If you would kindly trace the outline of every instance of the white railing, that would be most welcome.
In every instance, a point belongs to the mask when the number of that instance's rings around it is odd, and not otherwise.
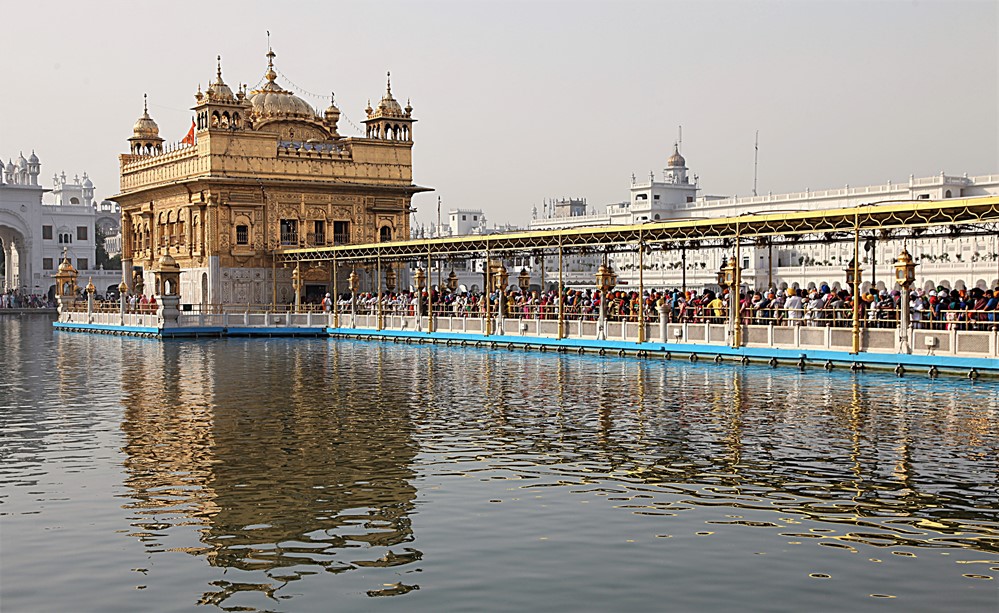
[[[206,309],[197,313],[181,313],[173,322],[164,322],[158,314],[137,313],[69,311],[60,314],[60,322],[97,325],[168,329],[172,328],[281,329],[288,331],[296,329],[334,328],[339,333],[434,333],[471,335],[475,340],[509,342],[531,343],[531,339],[551,341],[560,340],[558,317],[484,317],[479,313],[464,317],[436,315],[432,318],[396,313],[372,313],[272,312],[268,311],[214,312]],[[563,319],[561,340],[602,340],[632,343],[639,349],[640,325],[644,327],[645,344],[682,353],[690,345],[729,347],[732,337],[730,325],[719,321],[689,322],[646,321],[643,325],[634,320],[609,319],[602,323],[593,314],[581,316]],[[999,328],[984,320],[978,329],[964,329],[960,326],[911,328],[905,336],[896,328],[866,327],[860,330],[859,344],[862,354],[901,354],[985,358],[999,358]],[[848,326],[772,325],[742,325],[742,346],[807,351],[823,350],[849,353],[853,346],[853,330]]]
[[[951,330],[910,329],[906,339],[901,336],[897,328],[865,328],[860,331],[860,348],[862,353],[891,354],[905,353],[904,346],[909,346],[912,354],[962,357],[999,358],[999,330]],[[822,327],[767,325],[744,325],[742,329],[743,345],[747,347],[765,347],[792,350],[825,350],[849,353],[853,344],[853,330],[848,327]],[[487,323],[484,317],[458,317],[434,316],[433,332],[481,335],[481,340],[490,341],[500,334],[507,340],[512,336],[520,342],[529,342],[530,338],[556,340],[558,333],[558,320],[533,318],[493,318]],[[645,342],[682,353],[684,346],[695,345],[729,346],[731,337],[727,325],[716,323],[671,323],[645,322]],[[414,316],[384,315],[381,329],[374,314],[356,315],[353,321],[341,314],[340,330],[350,332],[428,332],[430,323],[424,315],[418,323]],[[575,319],[563,321],[563,339],[594,340],[601,338],[598,321]],[[640,325],[634,321],[607,321],[604,330],[606,340],[638,343]],[[490,335],[482,333],[489,325]]]

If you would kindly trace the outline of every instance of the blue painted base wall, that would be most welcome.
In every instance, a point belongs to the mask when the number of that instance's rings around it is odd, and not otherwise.
[[[54,327],[61,331],[167,338],[228,337],[322,337],[327,336],[482,347],[530,350],[598,353],[602,355],[674,354],[702,359],[769,361],[776,360],[778,364],[826,367],[864,367],[928,371],[932,366],[941,371],[968,374],[973,370],[979,373],[999,375],[999,359],[906,354],[868,353],[853,354],[819,349],[794,350],[766,347],[739,347],[690,343],[637,342],[587,339],[559,339],[510,335],[490,335],[444,332],[427,333],[414,331],[383,330],[379,331],[349,328],[228,327],[169,328],[163,330],[156,328],[54,322]]]

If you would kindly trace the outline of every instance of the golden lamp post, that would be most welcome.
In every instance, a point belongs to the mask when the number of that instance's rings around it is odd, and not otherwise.
[[[859,317],[860,295],[859,288],[861,281],[861,276],[856,257],[853,257],[845,269],[846,284],[850,289],[852,296],[852,348],[851,353],[856,354],[860,352],[860,315]]]
[[[729,288],[728,307],[729,333],[733,347],[739,347],[741,343],[741,328],[739,320],[738,272],[738,262],[735,256],[731,256],[719,270],[716,276],[718,284],[722,290]]]
[[[123,280],[118,287],[119,293],[120,307],[121,325],[124,325],[125,314],[126,312],[127,297],[128,287],[127,283]]]
[[[523,293],[526,294],[530,286],[531,277],[526,268],[523,268],[518,276],[518,285]]]
[[[356,329],[356,294],[359,287],[359,276],[355,270],[352,270],[348,278],[349,288],[351,292],[351,327]]]
[[[426,274],[422,268],[417,268],[413,275],[416,292],[416,303],[415,310],[417,331],[422,331],[422,290],[426,282]]]
[[[616,285],[617,279],[617,275],[609,265],[606,262],[600,266],[595,274],[597,288],[601,291],[599,307],[598,332],[598,340],[606,340],[606,305],[608,294]]]
[[[911,353],[909,322],[910,313],[909,308],[909,289],[915,280],[915,263],[903,245],[903,250],[899,255],[894,265],[895,269],[895,280],[902,288],[899,305],[900,323],[899,335],[900,341],[900,349],[902,353]]]
[[[386,269],[385,278],[385,285],[386,289],[390,292],[394,292],[397,282],[397,274],[391,265]]]
[[[498,294],[497,309],[497,332],[501,335],[505,333],[504,329],[505,303],[505,297],[509,276],[507,270],[501,261],[498,266],[494,271],[494,284]]]

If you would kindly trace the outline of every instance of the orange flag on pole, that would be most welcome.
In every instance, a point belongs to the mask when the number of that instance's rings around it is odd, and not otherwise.
[[[187,134],[181,142],[185,144],[194,145],[195,143],[195,122],[192,117],[192,124]]]

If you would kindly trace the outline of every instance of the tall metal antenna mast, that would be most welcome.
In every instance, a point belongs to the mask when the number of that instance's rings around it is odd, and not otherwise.
[[[758,150],[759,152],[758,141],[759,131],[757,130],[756,132],[754,158],[754,174],[753,195],[754,197],[758,195],[757,192],[757,186],[758,164]]]

